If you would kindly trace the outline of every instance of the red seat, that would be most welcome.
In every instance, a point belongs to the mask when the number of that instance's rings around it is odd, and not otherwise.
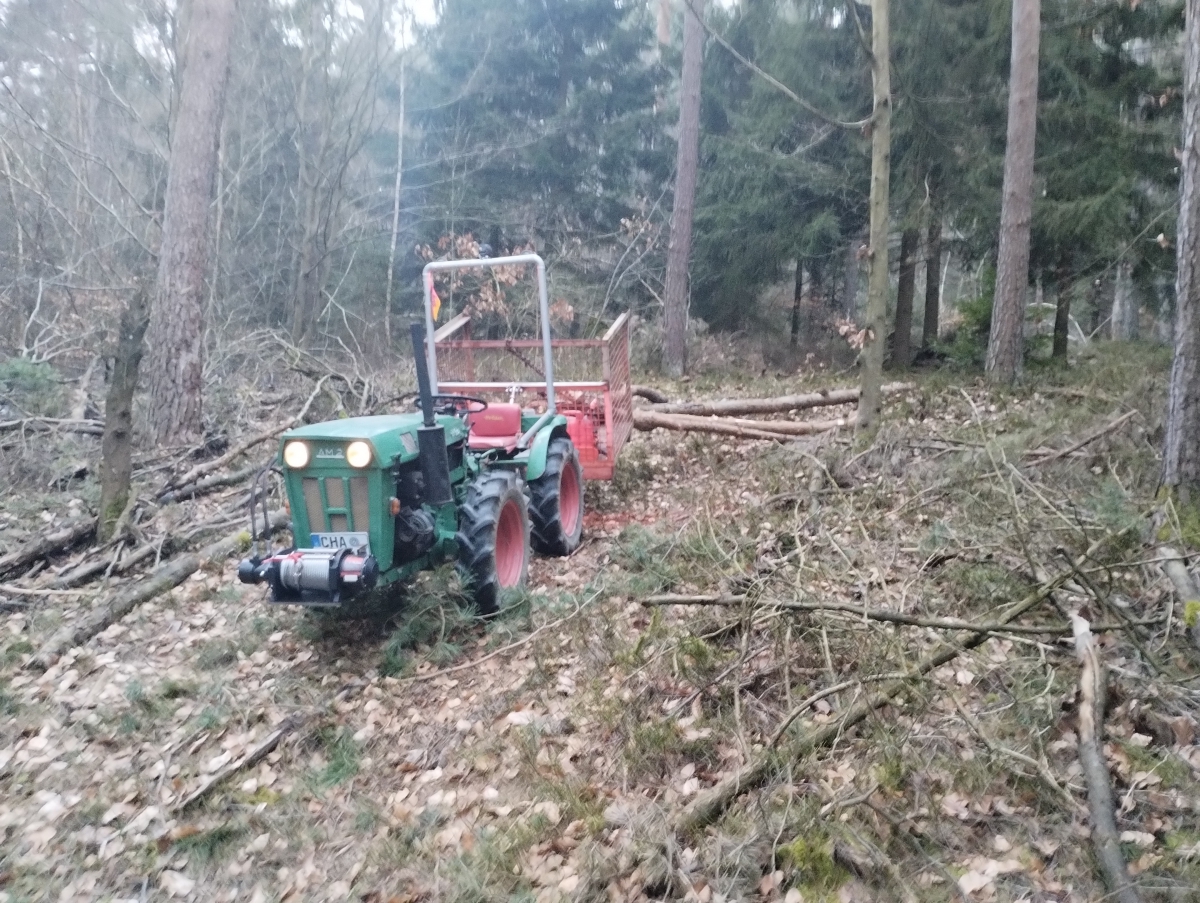
[[[514,450],[522,433],[521,424],[521,406],[515,403],[492,403],[484,410],[468,414],[469,429],[468,446],[475,450],[503,449],[510,451]]]

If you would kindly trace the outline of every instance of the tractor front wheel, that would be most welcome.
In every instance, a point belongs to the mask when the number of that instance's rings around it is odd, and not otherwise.
[[[528,571],[530,523],[528,504],[520,479],[514,471],[492,470],[480,474],[468,488],[458,516],[459,571],[469,584],[478,610],[484,617],[498,612],[503,593],[524,585]]]
[[[539,553],[565,557],[576,550],[581,543],[584,509],[583,475],[577,451],[569,438],[560,436],[551,440],[548,447],[545,469],[540,477],[530,482],[531,497],[530,508],[533,546]]]

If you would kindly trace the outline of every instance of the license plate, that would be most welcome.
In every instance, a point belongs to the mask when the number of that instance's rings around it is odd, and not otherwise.
[[[311,533],[311,548],[330,550],[348,549],[360,554],[369,554],[369,535],[365,532],[335,532],[331,533]]]

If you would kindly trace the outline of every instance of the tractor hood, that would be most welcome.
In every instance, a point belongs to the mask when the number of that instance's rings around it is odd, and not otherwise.
[[[307,425],[289,430],[281,436],[280,453],[287,442],[302,440],[313,446],[312,455],[316,461],[336,459],[345,445],[355,440],[364,440],[372,446],[375,462],[387,466],[416,458],[418,454],[417,431],[422,427],[422,416],[418,413],[356,417]],[[456,416],[437,416],[437,424],[445,429],[447,444],[467,437],[467,425]]]

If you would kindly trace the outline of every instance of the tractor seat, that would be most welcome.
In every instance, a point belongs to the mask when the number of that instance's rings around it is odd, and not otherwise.
[[[468,447],[475,450],[503,449],[510,452],[515,449],[522,433],[521,424],[521,406],[516,403],[491,403],[485,410],[470,413],[468,419],[469,426]]]

